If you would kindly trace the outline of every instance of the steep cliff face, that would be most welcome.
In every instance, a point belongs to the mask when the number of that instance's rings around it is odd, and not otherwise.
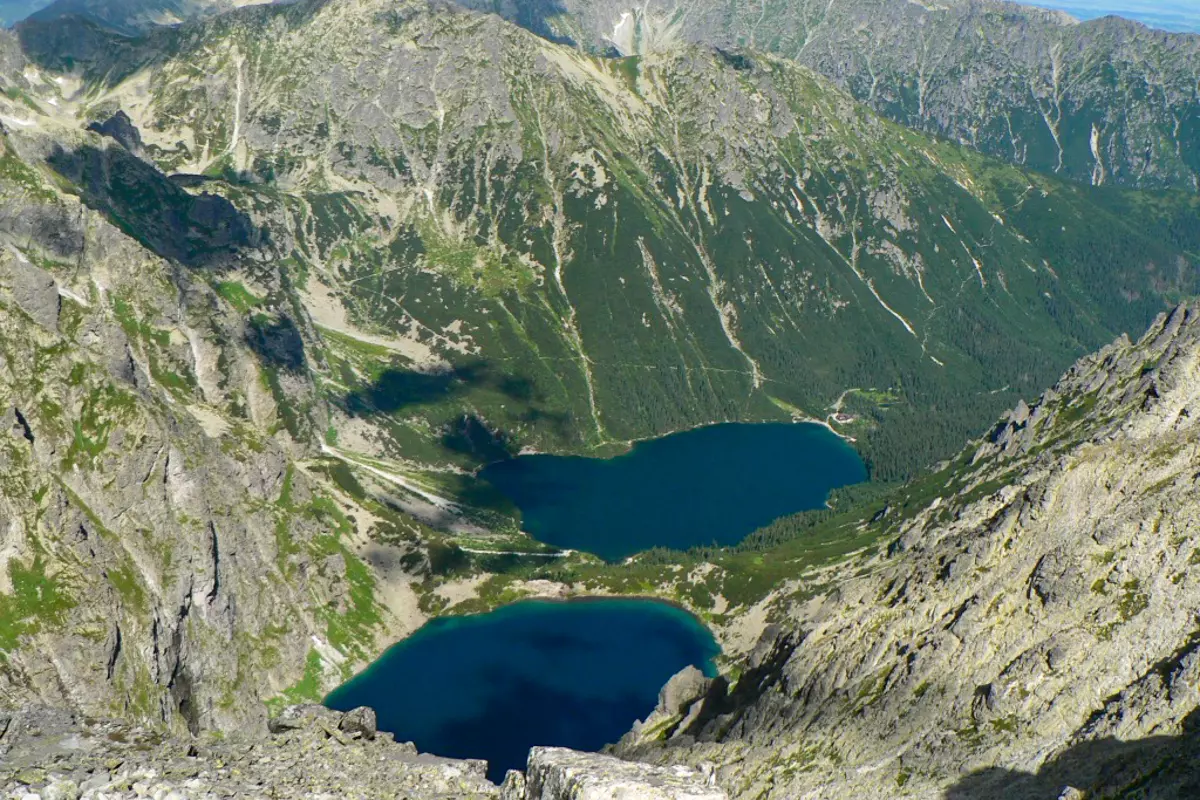
[[[548,2],[544,0],[467,0],[466,5],[499,13],[546,36],[576,43],[593,51],[615,50],[625,55],[658,51],[684,41],[766,50],[813,68],[886,116],[918,129],[944,135],[998,157],[1084,182],[1195,189],[1200,183],[1199,130],[1195,123],[1200,96],[1192,76],[1200,59],[1200,36],[1166,33],[1113,17],[1081,24],[1065,14],[995,0],[956,0],[920,4],[905,0],[782,0],[752,4],[725,1],[628,3],[617,0]]]
[[[263,332],[289,319],[286,311],[266,312],[258,328],[215,290],[211,272],[263,257],[263,238],[228,202],[182,193],[120,147],[90,133],[26,131],[13,130],[0,137],[0,620],[0,694],[8,706],[37,700],[99,716],[117,715],[189,730],[262,728],[266,700],[298,684],[307,697],[377,651],[376,637],[407,629],[375,597],[376,578],[360,559],[364,537],[353,516],[364,512],[337,494],[315,464],[316,442],[289,435],[277,395],[299,405],[315,394],[301,343],[294,363],[263,345]],[[308,403],[306,420],[316,428],[324,417],[320,405]],[[153,252],[159,238],[179,249],[169,260]],[[88,207],[100,190],[111,202],[103,214]],[[419,571],[420,549],[413,548],[412,570]],[[80,155],[68,165],[64,145]]]
[[[1123,339],[1078,363],[1032,406],[1019,405],[994,431],[946,468],[947,483],[964,487],[907,512],[893,506],[868,523],[885,527],[887,545],[846,565],[855,576],[800,588],[796,595],[780,600],[781,627],[760,644],[731,694],[706,682],[680,683],[651,726],[628,738],[621,752],[666,761],[706,759],[719,763],[722,783],[740,798],[867,795],[873,797],[1055,797],[1072,786],[1088,797],[1188,797],[1196,789],[1194,720],[1200,704],[1198,642],[1200,545],[1195,526],[1194,482],[1200,443],[1200,314],[1184,306],[1161,318],[1137,344]]]

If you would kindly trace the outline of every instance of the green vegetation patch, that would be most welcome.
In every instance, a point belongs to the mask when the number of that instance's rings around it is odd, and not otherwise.
[[[4,144],[0,144],[0,149],[4,150],[0,157],[0,181],[17,186],[26,193],[39,200],[46,202],[54,201],[56,196],[53,190],[48,188],[37,171],[19,158],[13,150]]]
[[[240,312],[244,314],[261,305],[262,299],[251,292],[241,283],[236,281],[221,281],[216,284],[215,289],[219,295]]]
[[[376,579],[370,569],[341,542],[352,534],[354,526],[333,500],[321,495],[314,496],[307,505],[293,511],[291,497],[292,473],[288,473],[279,503],[286,511],[277,523],[276,534],[282,568],[286,569],[288,555],[299,550],[289,532],[287,510],[312,520],[329,532],[318,535],[308,545],[309,552],[319,561],[332,556],[340,556],[344,565],[344,577],[347,587],[341,602],[333,600],[320,612],[326,624],[326,638],[339,652],[359,660],[369,658],[373,651],[375,633],[382,624],[381,608],[375,598]]]
[[[469,240],[458,240],[444,234],[431,222],[420,226],[420,234],[426,262],[432,269],[446,273],[459,284],[473,287],[486,296],[493,297],[509,292],[521,292],[534,284],[536,277],[534,271],[498,246],[482,244]]]
[[[114,431],[127,426],[137,415],[137,398],[130,393],[106,383],[88,393],[83,400],[79,419],[75,421],[72,440],[63,461],[64,469],[93,466],[94,461],[107,451],[110,437]]]
[[[124,604],[139,613],[144,613],[149,609],[145,591],[142,585],[135,566],[127,561],[118,568],[108,570],[108,580],[120,596]]]
[[[299,681],[286,689],[279,695],[268,700],[266,704],[271,715],[275,715],[288,705],[303,703],[320,703],[323,697],[322,682],[324,672],[321,656],[315,649],[310,649],[307,655],[303,675]]]
[[[0,653],[15,650],[22,636],[36,634],[44,629],[64,625],[67,613],[77,605],[69,590],[58,578],[47,575],[42,557],[38,555],[28,567],[14,559],[9,561],[8,572],[12,587],[12,594],[0,594]]]

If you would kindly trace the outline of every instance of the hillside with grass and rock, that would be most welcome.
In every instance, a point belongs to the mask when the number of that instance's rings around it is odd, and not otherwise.
[[[0,38],[0,418],[0,700],[14,733],[43,724],[96,745],[54,779],[20,733],[32,773],[3,780],[40,789],[120,756],[103,787],[161,778],[164,792],[197,775],[147,776],[100,740],[117,729],[176,766],[210,771],[196,789],[219,794],[242,784],[220,765],[285,709],[320,698],[428,620],[536,597],[635,595],[669,600],[695,613],[721,640],[720,677],[682,676],[615,752],[623,758],[691,768],[702,789],[747,798],[837,795],[983,797],[1007,784],[1038,798],[1059,782],[1096,796],[1188,796],[1193,545],[1187,524],[1200,224],[1191,171],[1195,83],[1183,85],[1196,41],[1111,22],[1076,25],[1052,14],[987,3],[837,5],[837,15],[877,13],[850,28],[797,0],[767,28],[747,27],[741,10],[641,8],[606,34],[607,5],[530,16],[537,7],[301,0],[121,32],[86,14],[30,20]],[[615,563],[540,543],[522,531],[519,509],[477,474],[482,466],[526,452],[612,457],[639,441],[714,422],[821,421],[855,445],[872,481],[835,490],[825,508],[782,518],[733,546],[647,551]],[[346,744],[338,716],[276,742],[296,764],[316,751],[309,791],[340,791],[327,761]],[[469,766],[430,764],[429,796],[501,796]],[[937,54],[902,37],[956,29]],[[353,739],[356,764],[401,752]],[[1152,140],[1138,168],[1130,142]],[[970,114],[952,87],[973,86]],[[403,764],[428,763],[403,747]]]

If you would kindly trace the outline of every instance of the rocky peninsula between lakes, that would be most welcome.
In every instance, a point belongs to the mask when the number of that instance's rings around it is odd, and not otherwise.
[[[486,779],[486,761],[456,760],[419,753],[411,743],[396,742],[391,734],[376,730],[375,712],[365,706],[343,713],[317,705],[290,705],[269,722],[269,736],[173,737],[125,722],[85,718],[67,711],[36,707],[0,715],[0,796],[25,800],[125,800],[130,797],[163,800],[216,800],[220,798],[277,798],[281,800],[387,799],[422,800],[608,800],[625,797],[640,800],[727,800],[728,794],[714,784],[712,768],[658,767],[599,754],[552,747],[533,748],[525,773],[510,770],[499,787]]]

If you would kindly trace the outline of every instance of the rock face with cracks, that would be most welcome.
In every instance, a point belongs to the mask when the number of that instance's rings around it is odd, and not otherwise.
[[[695,41],[717,46],[750,63],[748,51],[763,50],[796,60],[838,83],[880,113],[917,129],[945,135],[991,155],[1085,182],[1198,189],[1197,130],[1188,124],[1200,106],[1200,93],[1192,76],[1200,60],[1200,36],[1171,34],[1114,16],[1082,23],[1064,13],[998,0],[943,0],[934,4],[904,0],[805,0],[760,4],[683,0],[564,0],[552,4],[533,0],[463,0],[465,5],[498,12],[551,38],[573,42],[586,49],[643,56]]]

